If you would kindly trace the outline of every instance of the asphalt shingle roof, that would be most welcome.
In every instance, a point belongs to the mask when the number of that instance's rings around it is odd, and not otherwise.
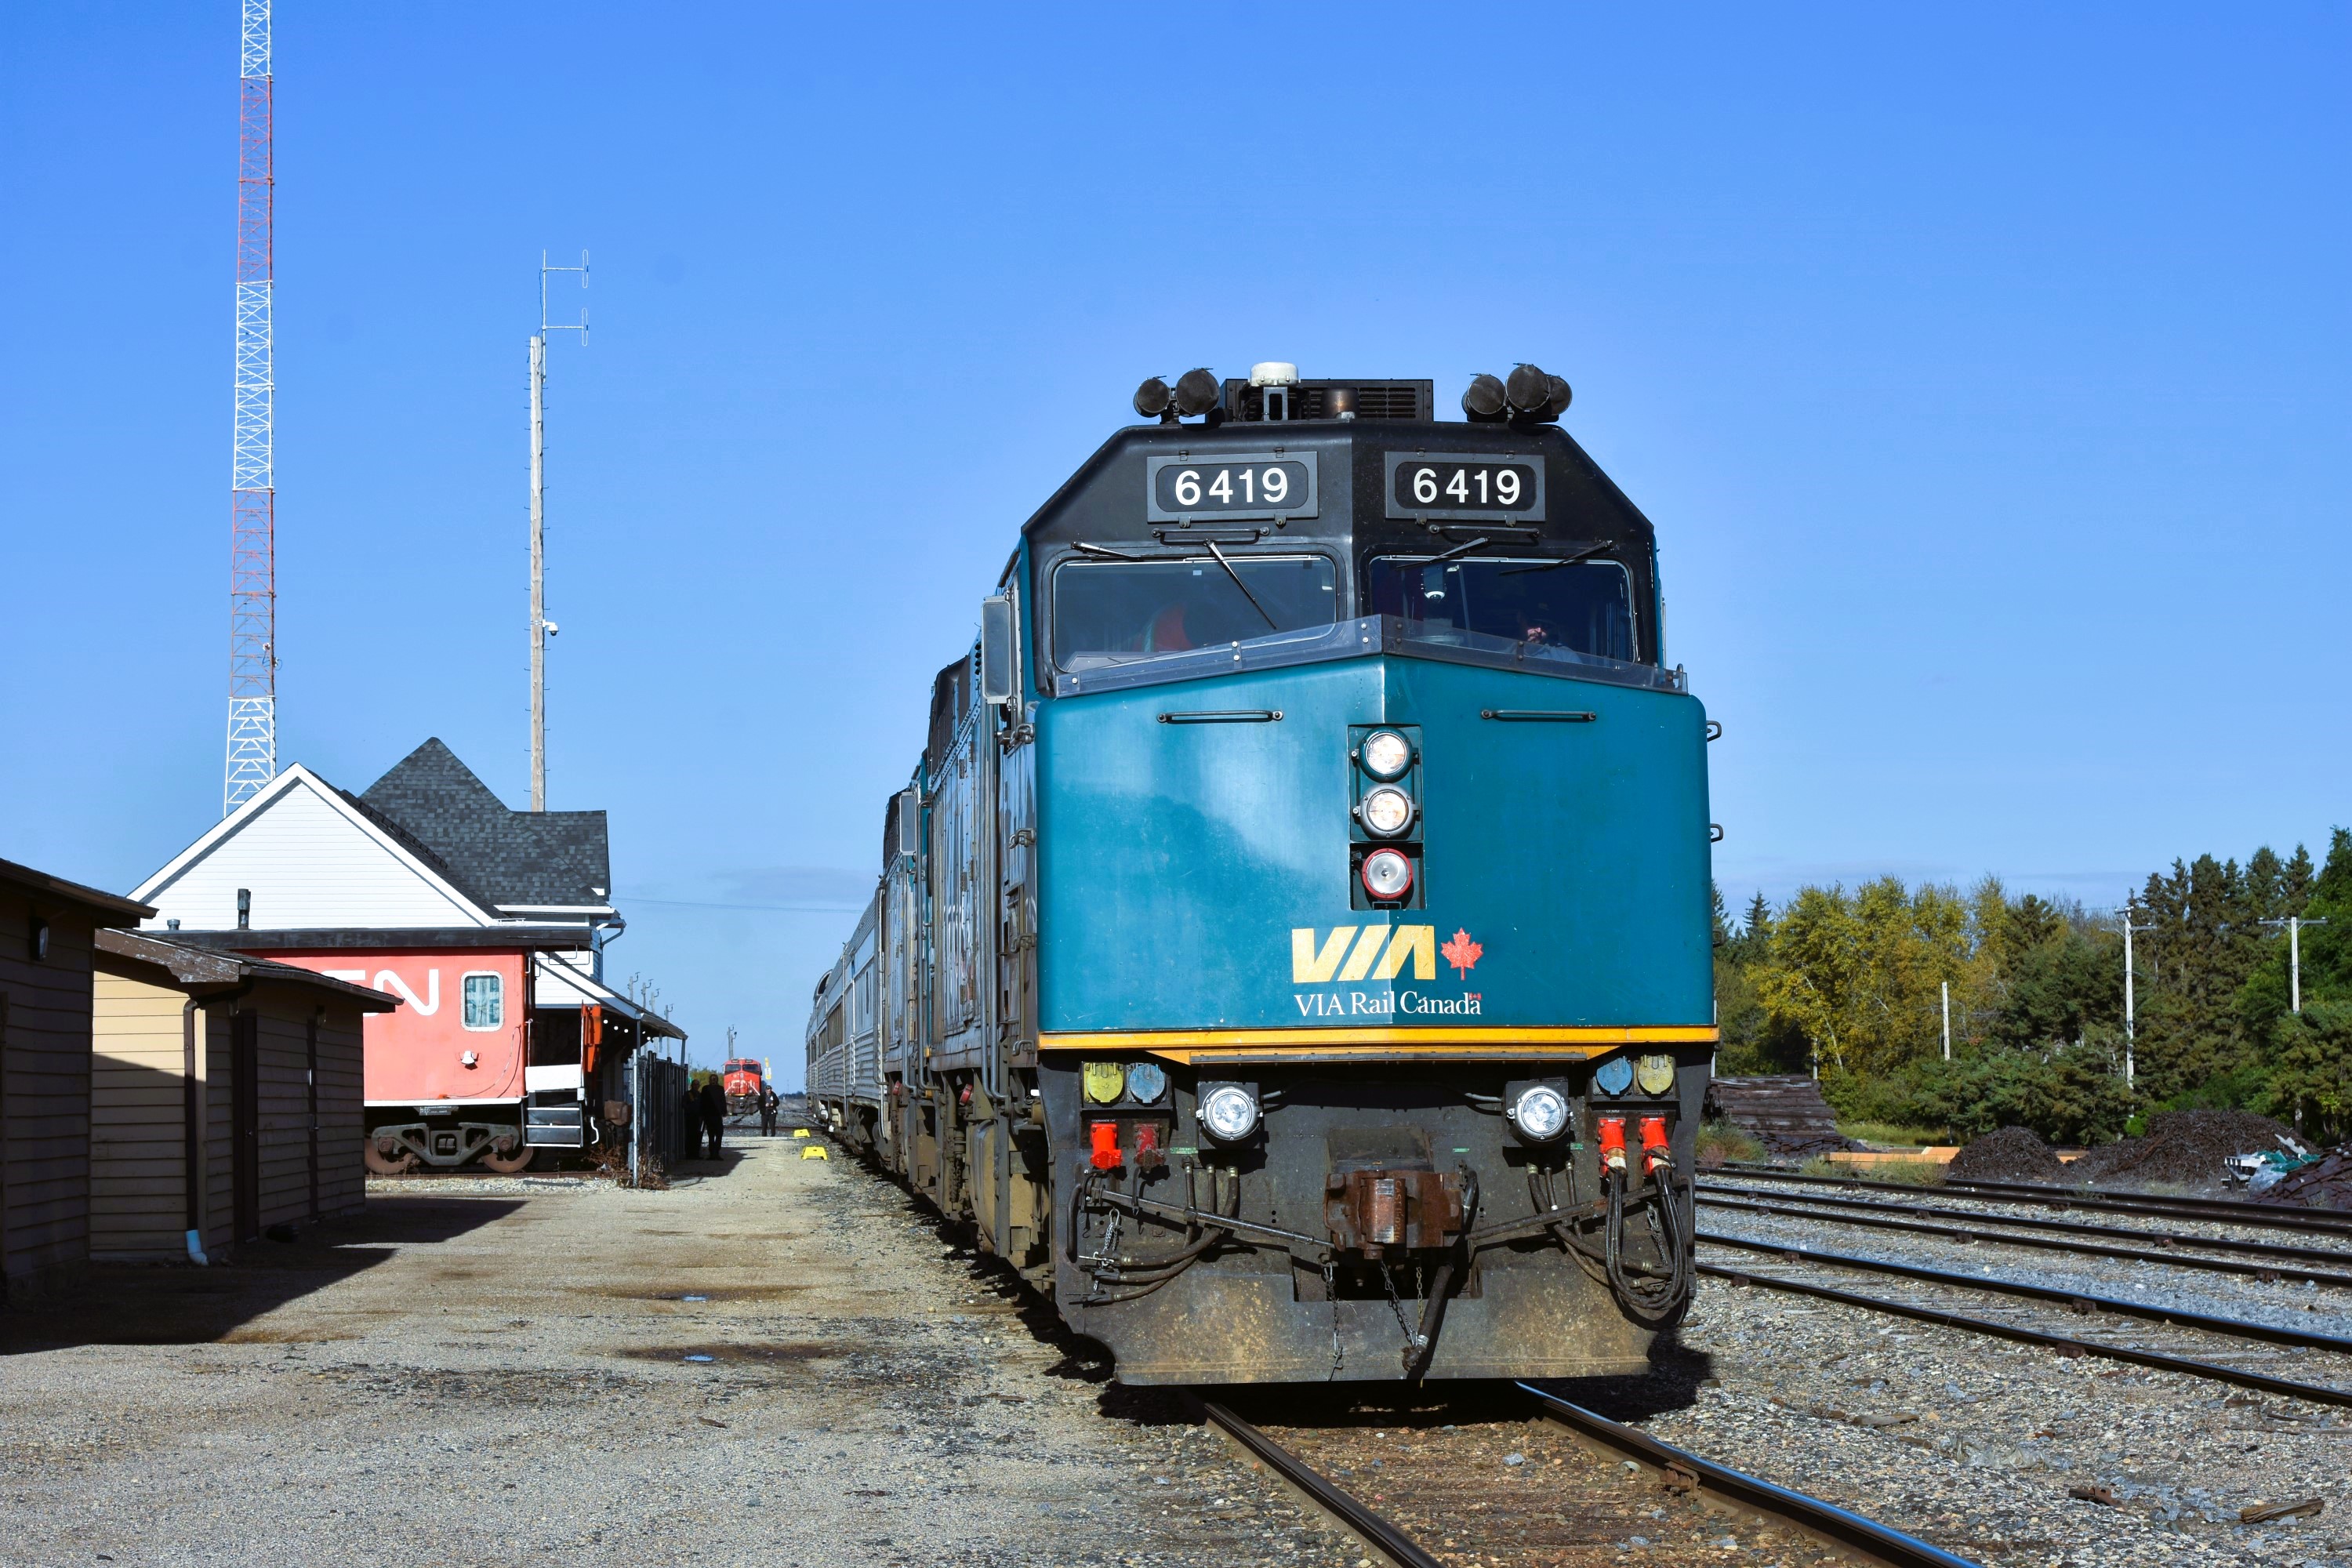
[[[425,853],[463,892],[489,906],[591,906],[609,904],[610,879],[606,815],[604,811],[520,812],[509,809],[439,739],[432,737],[354,798],[357,805]]]

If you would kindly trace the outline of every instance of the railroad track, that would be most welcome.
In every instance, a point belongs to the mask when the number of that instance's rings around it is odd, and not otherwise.
[[[1735,1198],[1739,1205],[1753,1205],[1767,1198],[1773,1204],[1802,1205],[1804,1217],[1830,1220],[1838,1212],[1983,1225],[2068,1237],[2111,1238],[2155,1245],[2157,1261],[2174,1262],[2173,1248],[2190,1248],[2286,1263],[2329,1263],[2352,1268],[2352,1247],[2263,1241],[2239,1237],[2219,1237],[2076,1219],[2000,1214],[1916,1201],[1906,1202],[1808,1192],[1802,1193],[1735,1186],[1703,1181],[1696,1188],[1703,1199]],[[1916,1195],[1919,1189],[1905,1188]]]
[[[1433,1518],[1420,1538],[1324,1473],[1309,1456],[1295,1451],[1222,1403],[1194,1398],[1201,1415],[1370,1548],[1401,1568],[1447,1568],[1449,1552],[1475,1561],[1517,1546],[1545,1552],[1655,1545],[1664,1561],[1674,1561],[1682,1537],[1722,1533],[1729,1522],[1756,1554],[1773,1562],[1790,1561],[1791,1545],[1827,1549],[1835,1559],[1891,1568],[1972,1568],[1968,1560],[1844,1509],[1715,1463],[1580,1407],[1534,1384],[1518,1384],[1510,1397],[1511,1411],[1523,1424],[1559,1433],[1565,1446],[1611,1462],[1602,1479],[1528,1495],[1528,1507],[1516,1507],[1501,1491],[1542,1485],[1536,1479],[1505,1482],[1487,1499],[1472,1495],[1456,1455],[1442,1456],[1433,1474],[1441,1502],[1458,1521],[1451,1525]],[[1510,1462],[1538,1464],[1530,1476],[1547,1475],[1541,1444],[1519,1436]],[[1395,1489],[1411,1479],[1400,1469],[1373,1483]],[[1428,1500],[1415,1496],[1390,1508],[1420,1513]],[[1532,1533],[1545,1538],[1499,1542],[1497,1534]],[[1456,1544],[1455,1536],[1484,1535]]]
[[[1770,1289],[2044,1348],[2064,1356],[2095,1356],[2330,1405],[2352,1406],[2352,1339],[2247,1321],[2225,1319],[2142,1302],[1875,1258],[1860,1258],[1778,1242],[1698,1231],[1698,1243],[1765,1257],[1768,1262],[1738,1266],[1701,1259],[1696,1270],[1738,1285]],[[1841,1271],[1872,1273],[1901,1279],[1900,1294],[1877,1294],[1831,1282]],[[2264,1371],[2252,1363],[2315,1357],[2311,1366],[2333,1375],[2332,1383]],[[2069,1321],[2106,1316],[2151,1326],[2144,1330],[2105,1325],[2086,1331]],[[2007,1296],[2007,1302],[1984,1303],[1984,1295]]]
[[[2352,1241],[2352,1214],[2220,1199],[2177,1197],[2149,1194],[2116,1194],[2041,1184],[1948,1180],[1934,1190],[1940,1198],[2006,1205],[2032,1205],[2060,1211],[2083,1210],[2202,1221],[2339,1237]],[[1880,1182],[1856,1177],[1813,1175],[1745,1163],[1727,1163],[1709,1173],[1716,1177],[1916,1194],[1922,1190],[1916,1184]]]
[[[2221,1273],[2269,1282],[2289,1280],[2352,1289],[2352,1270],[2319,1268],[2275,1255],[2294,1248],[2265,1248],[2262,1260],[2201,1256],[2182,1249],[2193,1247],[2221,1251],[2231,1247],[2225,1240],[2167,1236],[2162,1245],[2148,1247],[2116,1246],[2092,1240],[2080,1234],[2012,1233],[1997,1228],[2011,1222],[1993,1216],[1974,1225],[1943,1223],[1962,1216],[1952,1211],[1915,1206],[1908,1215],[1860,1213],[1818,1206],[1801,1199],[1766,1202],[1745,1197],[1708,1196],[1705,1201],[1709,1211],[1761,1214],[1817,1223],[1880,1229],[1929,1237],[1958,1244],[1985,1243],[2114,1260],[2141,1262]],[[2340,1264],[2352,1264],[2352,1251],[2322,1254]],[[2149,1233],[2104,1227],[2149,1240]]]

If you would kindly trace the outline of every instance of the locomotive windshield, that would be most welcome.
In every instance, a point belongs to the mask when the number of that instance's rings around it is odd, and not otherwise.
[[[1053,639],[1056,662],[1065,670],[1088,669],[1156,654],[1176,652],[1331,624],[1337,619],[1335,573],[1331,559],[1323,556],[1243,557],[1228,554],[1222,562],[1214,556],[1147,561],[1065,561],[1052,574]]]
[[[1368,563],[1366,614],[1402,616],[1424,634],[1459,631],[1562,648],[1585,655],[1630,662],[1634,658],[1631,578],[1622,564],[1609,561],[1465,559],[1438,563],[1414,558],[1381,557]]]

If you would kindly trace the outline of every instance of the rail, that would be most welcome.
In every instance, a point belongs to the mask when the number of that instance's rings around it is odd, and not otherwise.
[[[2324,1404],[2352,1407],[2351,1392],[2147,1349],[2063,1334],[1819,1284],[1702,1261],[1695,1265],[1698,1272],[1742,1286],[1780,1290],[1917,1321],[2052,1350],[2062,1355],[2095,1357]]]
[[[2211,1271],[2270,1281],[2292,1279],[2335,1287],[2352,1287],[2352,1272],[2302,1268],[2281,1261],[2256,1262],[2199,1256],[2169,1247],[2133,1247],[2042,1235],[2013,1235],[1985,1227],[1937,1223],[1927,1219],[1821,1211],[1791,1203],[1766,1203],[1745,1198],[1709,1198],[1706,1206],[1712,1211],[1763,1214],[1822,1224],[1893,1230],[1967,1244],[1983,1243]],[[2352,1263],[2352,1254],[2338,1253],[2338,1259]],[[2194,1240],[2183,1240],[2181,1247],[2200,1245]]]
[[[2079,1310],[2097,1310],[2232,1337],[2301,1348],[2352,1353],[2352,1338],[2280,1327],[2250,1320],[2230,1319],[2062,1288],[2037,1285],[1992,1275],[1969,1275],[1918,1265],[1819,1250],[1799,1245],[1697,1231],[1695,1239],[1704,1243],[1778,1256],[1791,1261],[1881,1273],[1933,1284],[2057,1303]]]
[[[1972,1562],[1848,1510],[1717,1463],[1598,1415],[1532,1383],[1516,1384],[1538,1416],[1566,1427],[1590,1446],[1601,1447],[1652,1471],[1668,1484],[1770,1518],[1855,1560],[1886,1568],[1978,1568]],[[1443,1563],[1396,1526],[1226,1406],[1194,1395],[1191,1397],[1202,1415],[1369,1546],[1402,1568],[1443,1568]]]
[[[2033,1215],[1990,1215],[1916,1202],[1906,1203],[1832,1194],[1771,1191],[1761,1194],[1780,1203],[1852,1210],[1868,1214],[1969,1221],[2053,1233],[2158,1243],[2162,1247],[2187,1247],[2284,1260],[2352,1264],[2352,1251],[2344,1247],[2259,1241],[2241,1237],[2202,1237],[2182,1232]],[[1730,1187],[1703,1181],[1695,1186],[1704,1201],[1719,1194],[1738,1194],[1745,1201],[1754,1197],[1757,1189]]]
[[[2352,1238],[2352,1215],[2230,1200],[2167,1197],[2159,1194],[2096,1193],[2084,1188],[2028,1184],[1998,1184],[1949,1179],[1933,1190],[1940,1197],[1993,1204],[2027,1204],[2061,1210],[2076,1209],[2224,1222]],[[1710,1173],[1745,1179],[1918,1194],[1922,1189],[1917,1184],[1879,1182],[1855,1177],[1815,1175],[1741,1163],[1727,1163]]]
[[[1528,1383],[1516,1385],[1534,1401],[1541,1415],[1668,1477],[1736,1501],[1741,1508],[1769,1515],[1886,1568],[1976,1568],[1973,1563],[1923,1541],[1837,1506],[1716,1463],[1608,1419]]]
[[[1198,1400],[1199,1408],[1207,1418],[1370,1546],[1403,1568],[1444,1568],[1444,1564],[1390,1522],[1228,1408],[1213,1401]]]

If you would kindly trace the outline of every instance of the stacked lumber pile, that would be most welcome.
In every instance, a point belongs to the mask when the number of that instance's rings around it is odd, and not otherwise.
[[[1707,1091],[1708,1117],[1726,1121],[1756,1137],[1773,1158],[1807,1157],[1861,1147],[1837,1131],[1834,1113],[1822,1097],[1817,1081],[1804,1075],[1716,1078]]]

